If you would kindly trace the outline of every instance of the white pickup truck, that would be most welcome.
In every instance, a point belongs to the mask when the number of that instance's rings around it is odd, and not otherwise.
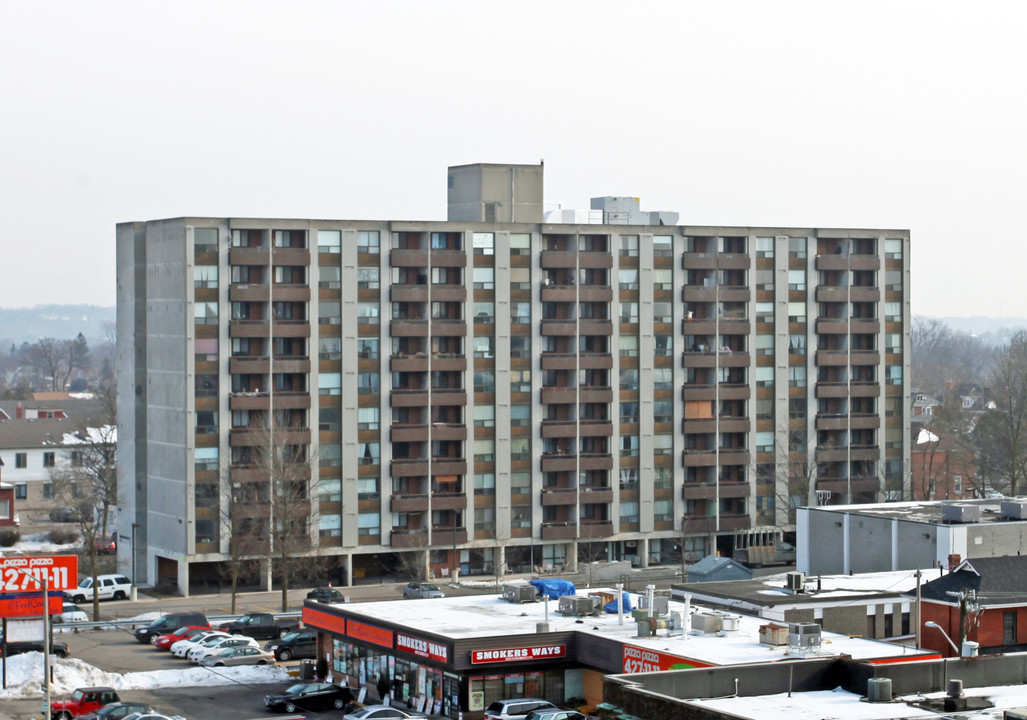
[[[126,599],[130,596],[132,583],[126,576],[115,574],[97,576],[97,595],[100,600],[121,600]],[[64,590],[64,595],[73,602],[81,603],[93,600],[94,593],[93,578],[88,576],[80,579],[79,586],[72,590]]]

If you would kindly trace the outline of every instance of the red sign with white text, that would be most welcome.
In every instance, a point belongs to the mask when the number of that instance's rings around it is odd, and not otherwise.
[[[401,633],[396,633],[396,649],[406,651],[418,656],[442,662],[448,662],[448,647],[443,644],[408,635]]]
[[[41,592],[30,592],[26,593],[8,593],[0,595],[0,618],[42,617],[43,613],[43,600]],[[62,613],[63,606],[63,593],[58,591],[49,593],[49,599],[48,608],[51,615]]]
[[[0,558],[0,593],[42,592],[44,579],[49,581],[49,591],[62,591],[75,589],[78,584],[78,557],[73,555],[62,555],[58,556],[21,556]]]
[[[645,649],[630,645],[623,645],[623,673],[653,672],[677,669],[685,669],[699,667],[712,667],[711,664],[698,661],[653,650]]]
[[[479,664],[503,662],[513,662],[562,658],[566,656],[566,645],[546,645],[538,646],[471,651],[471,664]]]

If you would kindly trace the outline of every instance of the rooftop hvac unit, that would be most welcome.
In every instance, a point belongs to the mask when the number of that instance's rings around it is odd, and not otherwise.
[[[666,615],[669,611],[669,598],[665,596],[654,596],[653,601],[653,608],[654,614],[661,615]],[[643,609],[648,611],[648,596],[644,594],[639,597],[639,609]]]
[[[697,630],[709,634],[720,632],[723,628],[723,617],[710,613],[698,613],[692,615],[691,621],[693,630]]]
[[[558,612],[565,615],[580,617],[590,615],[594,613],[598,607],[596,603],[598,599],[591,596],[586,597],[572,596],[563,596],[558,599]]]
[[[522,603],[535,602],[538,598],[535,586],[524,584],[507,584],[503,586],[502,597],[505,600],[512,603]]]
[[[942,521],[952,523],[973,523],[980,521],[980,506],[976,505],[954,504],[942,504]]]
[[[739,629],[740,618],[735,615],[724,615],[722,618],[722,630],[725,632],[737,632]]]
[[[799,593],[803,592],[805,581],[805,574],[802,572],[788,572],[786,575],[786,585],[787,589],[793,592]]]
[[[892,682],[891,678],[871,678],[868,680],[867,693],[867,700],[870,702],[892,702]]]
[[[789,650],[790,654],[803,655],[818,654],[821,646],[822,630],[820,625],[816,623],[789,623]]]
[[[759,631],[760,643],[775,646],[787,645],[788,641],[788,627],[781,625],[772,623],[760,626]]]
[[[1003,519],[1016,520],[1023,520],[1027,519],[1027,502],[1015,501],[1003,501],[1000,506],[1001,508],[1001,515]]]

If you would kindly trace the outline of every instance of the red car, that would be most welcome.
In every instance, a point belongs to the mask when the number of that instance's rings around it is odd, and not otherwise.
[[[208,627],[204,626],[187,626],[178,629],[171,633],[162,634],[151,639],[151,643],[159,650],[170,650],[170,646],[177,641],[191,638],[212,630]]]
[[[54,720],[66,720],[93,712],[108,704],[121,701],[115,689],[107,687],[77,688],[68,699],[51,703],[51,715]]]

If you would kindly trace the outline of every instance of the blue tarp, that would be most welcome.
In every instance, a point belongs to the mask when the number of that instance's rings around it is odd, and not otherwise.
[[[574,595],[576,591],[575,585],[569,581],[552,578],[530,580],[530,584],[536,588],[542,595],[552,599],[557,599],[562,596]]]
[[[632,609],[630,594],[627,592],[623,592],[622,597],[621,606],[622,612],[627,613],[631,611]],[[603,606],[606,613],[617,613],[618,611],[616,599]]]

